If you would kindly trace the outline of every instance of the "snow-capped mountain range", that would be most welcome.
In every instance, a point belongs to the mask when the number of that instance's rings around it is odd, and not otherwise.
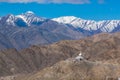
[[[116,28],[119,26],[120,26],[120,20],[108,20],[98,21],[90,20],[86,20],[72,16],[66,16],[62,17],[51,19],[60,23],[66,24],[70,24],[76,28],[81,28],[89,31],[93,30],[91,31],[96,30],[101,30],[103,32],[111,32]]]
[[[114,29],[118,28],[119,25],[120,27],[120,20],[106,20],[100,21],[90,20],[86,20],[73,16],[62,16],[64,17],[60,17],[51,19],[51,20],[56,21],[59,23],[72,25],[73,27],[77,29],[80,28],[85,29],[83,30],[93,31],[100,30],[102,32],[113,32],[114,30]],[[4,17],[0,18],[0,23],[2,20],[2,24],[4,22],[5,24],[17,26],[23,27],[27,26],[31,26],[35,25],[37,26],[41,24],[42,24],[42,21],[43,23],[46,19],[35,15],[35,13],[31,11],[27,11],[26,13],[21,13],[23,14],[17,15],[15,16],[11,14]]]
[[[0,18],[0,35],[1,39],[0,40],[0,49],[3,48],[9,48],[13,47],[19,49],[28,47],[32,45],[36,45],[41,44],[41,45],[48,44],[62,40],[74,40],[79,39],[96,34],[104,32],[116,32],[120,31],[120,20],[108,20],[98,21],[90,20],[86,20],[72,16],[66,16],[57,18],[49,19],[41,17],[35,15],[35,13],[31,11],[27,11],[26,13],[23,13],[19,15],[15,15],[11,14],[4,16]],[[4,39],[1,38],[4,36]]]
[[[13,45],[9,45],[9,46],[15,47],[15,48],[19,49],[28,47],[32,45],[36,45],[40,44],[41,45],[48,44],[62,40],[68,40],[79,39],[83,37],[83,34],[80,32],[78,32],[70,28],[66,25],[65,24],[61,24],[57,22],[50,19],[43,18],[35,15],[33,12],[29,11],[28,12],[20,14],[21,15],[12,15],[12,14],[5,16],[1,17],[0,24],[0,34],[4,36],[5,36],[6,39],[10,41],[8,42]],[[8,47],[7,48],[8,45],[3,46],[5,45],[4,44],[6,43],[3,43],[3,40],[0,40],[0,45],[3,45],[2,49],[6,47],[7,49]]]
[[[4,21],[5,24],[16,26],[25,27],[26,26],[37,25],[41,24],[45,19],[41,17],[36,16],[33,12],[29,11],[25,12],[27,13],[23,13],[19,15],[16,15],[10,14],[1,18],[1,21]]]

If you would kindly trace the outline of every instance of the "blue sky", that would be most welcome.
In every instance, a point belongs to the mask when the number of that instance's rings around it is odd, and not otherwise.
[[[33,11],[36,15],[48,18],[51,18],[63,16],[74,16],[79,17],[84,19],[101,20],[109,20],[113,19],[120,20],[120,9],[119,4],[120,6],[120,0],[51,0],[51,2],[47,0],[4,0],[0,0],[0,16],[3,16],[9,14],[15,14],[15,15],[23,13],[27,11]],[[23,2],[20,2],[21,1]]]

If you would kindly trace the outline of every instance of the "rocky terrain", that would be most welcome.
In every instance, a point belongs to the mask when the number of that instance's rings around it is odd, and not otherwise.
[[[0,53],[0,76],[5,79],[3,80],[8,80],[7,77],[12,76],[11,78],[11,80],[15,80],[13,78],[14,76],[16,80],[91,80],[106,80],[107,77],[118,78],[120,74],[120,41],[120,35],[119,31],[118,33],[111,33],[113,34],[104,33],[92,36],[92,37],[85,38],[80,40],[67,40],[54,43],[55,44],[40,46],[42,45],[36,46],[32,46],[26,49],[21,49],[23,50],[17,51],[16,49],[2,50]],[[85,60],[78,62],[74,62],[73,59],[80,53],[78,52],[82,52],[83,56],[84,56]]]
[[[112,64],[99,62],[94,62],[83,60],[84,61],[75,62],[74,63],[72,59],[68,59],[64,61],[62,61],[56,64],[51,67],[46,68],[42,70],[41,71],[31,75],[26,76],[21,79],[17,78],[15,79],[22,80],[104,80],[108,79],[109,80],[109,79],[116,80],[119,78],[120,72],[119,73],[120,69],[120,65],[116,64]]]

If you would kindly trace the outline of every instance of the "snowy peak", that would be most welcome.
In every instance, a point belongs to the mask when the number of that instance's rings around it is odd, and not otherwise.
[[[27,11],[27,12],[20,14],[27,17],[34,16],[35,16],[35,13],[31,11]]]
[[[81,19],[74,16],[65,16],[63,17],[55,18],[51,19],[60,23],[67,23],[65,24],[69,23],[73,23],[71,22],[77,19]]]
[[[28,11],[24,14],[35,14],[35,13],[31,11]]]
[[[76,28],[81,28],[89,31],[93,31],[94,29],[94,31],[98,30],[104,32],[111,32],[119,27],[120,27],[120,20],[109,20],[97,21],[99,22],[92,20],[86,20],[72,16],[66,16],[62,17],[51,19],[60,23],[67,24],[69,24]]]
[[[29,26],[34,25],[40,25],[43,21],[47,20],[41,17],[36,16],[34,12],[30,11],[27,11],[27,12],[20,15],[17,15],[17,17],[19,17],[23,19]]]
[[[86,20],[79,18],[78,18],[74,16],[66,16],[62,17],[51,19],[60,23],[66,24],[70,24],[76,28],[83,28],[87,30],[92,30],[90,29],[96,30],[96,27],[92,27],[94,26],[91,24],[96,23],[94,20]],[[92,26],[91,27],[91,25],[92,25]],[[87,27],[86,28],[86,26],[87,26]]]
[[[36,16],[34,12],[30,11],[25,12],[27,13],[23,13],[19,15],[13,15],[11,14],[1,18],[2,23],[8,24],[6,25],[11,25],[22,26],[20,27],[24,26],[22,27],[26,26],[30,26],[37,25],[37,26],[41,24],[41,23],[47,19],[40,17]],[[4,21],[5,22],[3,22],[3,21]]]
[[[6,22],[13,21],[15,20],[15,16],[11,14],[7,16],[6,17]]]
[[[62,16],[64,17],[54,18],[52,20],[57,22],[61,24],[61,23],[64,24],[69,24],[73,26],[73,27],[77,29],[81,29],[89,31],[105,32],[113,32],[118,31],[119,28],[120,30],[120,20],[105,20],[101,21],[87,20],[83,19],[73,16]],[[12,14],[5,16],[1,18],[0,23],[4,24],[16,26],[20,27],[33,26],[40,26],[44,21],[45,23],[46,19],[35,15],[35,13],[31,11],[28,11],[19,15],[12,15]]]
[[[11,14],[8,15],[3,17],[1,17],[0,22],[1,23],[3,24],[14,25],[15,16]]]

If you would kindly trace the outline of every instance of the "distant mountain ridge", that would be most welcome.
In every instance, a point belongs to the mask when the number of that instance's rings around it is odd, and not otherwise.
[[[101,21],[97,22],[93,20],[86,20],[72,16],[67,16],[58,18],[50,19],[45,18],[41,17],[35,15],[35,13],[31,11],[27,11],[26,13],[23,13],[19,15],[15,15],[11,14],[4,16],[0,18],[0,33],[4,35],[7,39],[8,43],[11,43],[12,47],[10,48],[23,49],[21,48],[26,48],[32,45],[43,45],[50,44],[54,42],[57,42],[61,40],[75,40],[83,38],[88,36],[92,36],[92,35],[104,32],[111,32],[109,33],[115,32],[119,32],[120,30],[120,20],[113,20]],[[0,44],[2,41],[3,40],[0,40]],[[6,48],[8,48],[7,45]],[[5,47],[4,44],[3,46]]]
[[[12,14],[10,14],[1,18],[1,21],[4,21],[1,23],[4,23],[8,25],[18,26],[22,27],[34,25],[38,25],[44,21],[47,20],[41,17],[36,16],[33,12],[29,11],[25,12],[27,13],[23,13],[19,15],[16,15],[16,16]]]
[[[29,11],[28,12],[20,14],[21,15],[16,15],[16,16],[11,14],[6,16],[1,17],[0,24],[0,32],[8,38],[11,43],[12,43],[15,48],[19,49],[28,47],[32,45],[41,45],[50,44],[54,42],[56,42],[62,40],[68,40],[79,39],[85,36],[84,35],[84,34],[75,30],[71,28],[66,25],[62,24],[60,24],[57,22],[50,19],[46,19],[41,17],[36,16],[33,12]]]
[[[99,21],[89,20],[85,20],[77,17],[71,16],[62,16],[64,17],[55,18],[51,19],[60,23],[66,24],[70,24],[76,28],[82,28],[89,31],[93,31],[100,30],[102,32],[112,32],[116,31],[116,28],[117,30],[120,26],[120,20],[105,20]]]

